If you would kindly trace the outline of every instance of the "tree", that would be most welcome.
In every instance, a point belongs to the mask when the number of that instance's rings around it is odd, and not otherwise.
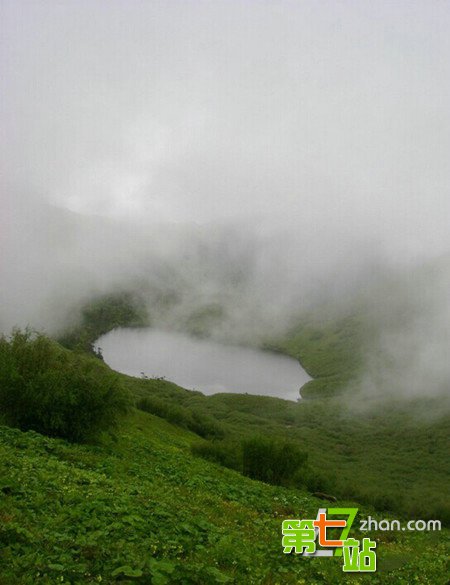
[[[43,334],[15,329],[9,338],[4,336],[0,337],[0,408],[4,421],[8,425],[18,427],[23,430],[33,430],[51,436],[58,436],[72,441],[81,442],[95,439],[100,433],[111,430],[116,427],[121,416],[126,413],[131,403],[129,395],[122,387],[118,376],[102,363],[92,357],[78,354],[66,350]]]

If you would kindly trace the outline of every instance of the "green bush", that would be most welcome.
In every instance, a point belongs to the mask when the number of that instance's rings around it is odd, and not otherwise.
[[[298,445],[284,441],[259,437],[253,437],[242,442],[242,457],[243,473],[251,478],[278,485],[291,485],[298,481],[299,470],[306,465],[307,458],[307,454],[300,449]]]
[[[237,443],[229,441],[210,441],[212,442],[194,443],[191,447],[191,452],[195,455],[199,456],[207,460],[212,461],[226,467],[242,472],[242,452],[241,445]]]
[[[322,492],[330,494],[334,493],[336,487],[336,483],[331,477],[319,472],[315,469],[313,469],[308,465],[304,470],[304,472],[300,482],[308,491],[312,493],[317,492]]]
[[[138,409],[165,419],[174,424],[181,426],[185,426],[184,424],[186,420],[185,408],[177,405],[173,405],[158,398],[154,397],[147,397],[138,401],[136,405]]]
[[[193,454],[238,471],[251,478],[277,485],[296,487],[304,485],[303,474],[307,472],[307,453],[303,452],[297,445],[290,442],[256,436],[238,442],[231,440],[206,442],[192,445],[191,450]]]
[[[223,438],[225,433],[221,425],[211,416],[189,409],[190,413],[190,417],[188,418],[187,427],[192,431],[204,438]]]
[[[97,360],[67,351],[44,335],[15,329],[10,337],[0,336],[0,410],[6,424],[25,430],[31,429],[46,435],[62,437],[71,441],[80,442],[94,439],[102,432],[111,430],[116,426],[120,416],[126,412],[130,404],[128,394],[120,385],[118,376]]]
[[[187,429],[204,438],[223,438],[225,433],[223,428],[214,417],[193,410],[152,396],[144,398],[138,401],[136,405],[139,409],[163,418],[172,423]]]

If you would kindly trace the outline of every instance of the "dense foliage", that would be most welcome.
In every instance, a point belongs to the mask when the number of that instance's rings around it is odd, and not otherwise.
[[[123,389],[118,376],[94,358],[69,352],[44,335],[25,331],[15,330],[9,338],[2,336],[0,340],[0,408],[4,421],[23,430],[31,429],[47,435],[63,437],[71,441],[81,441],[92,440],[102,432],[112,430],[117,424],[119,417],[126,412],[129,404],[128,393]]]
[[[411,403],[406,410],[403,405],[388,404],[375,410],[357,415],[348,410],[348,405],[339,398],[306,401],[298,403],[269,397],[234,394],[219,394],[208,396],[185,390],[166,380],[153,379],[145,380],[123,376],[124,382],[139,401],[148,397],[152,403],[156,401],[166,406],[160,409],[158,415],[179,426],[185,426],[184,421],[180,424],[173,415],[177,408],[185,408],[216,419],[225,433],[225,441],[214,441],[195,447],[197,454],[232,468],[241,470],[238,452],[242,440],[258,435],[297,444],[303,451],[308,451],[308,466],[301,474],[300,481],[312,492],[321,491],[337,497],[351,499],[369,504],[381,511],[387,510],[419,518],[431,519],[435,518],[450,524],[450,509],[447,495],[450,466],[448,455],[449,417],[442,415],[441,401],[424,398]]]
[[[373,532],[369,535],[377,541],[377,573],[369,575],[344,575],[340,558],[303,558],[296,554],[283,555],[281,545],[281,521],[287,518],[313,518],[325,503],[303,492],[255,481],[190,454],[190,444],[200,441],[196,435],[144,412],[134,410],[123,422],[114,444],[98,446],[73,444],[34,433],[0,426],[0,582],[4,585],[52,585],[58,583],[77,585],[138,583],[144,585],[293,585],[360,584],[364,583],[392,585],[443,585],[447,582],[445,541],[448,532]],[[360,507],[360,517],[380,517],[373,510],[354,503],[340,503]],[[357,524],[353,535],[361,539]]]
[[[156,415],[182,427],[188,429],[202,437],[207,438],[222,438],[225,434],[225,430],[214,417],[208,415],[190,408],[168,402],[156,397],[150,395],[139,400],[136,405],[141,410]]]
[[[303,490],[328,492],[338,498],[337,506],[359,506],[362,516],[391,516],[406,520],[413,517],[448,520],[448,418],[442,414],[441,404],[428,398],[409,406],[388,404],[356,415],[349,410],[341,393],[360,368],[361,329],[353,318],[323,324],[305,323],[291,331],[285,339],[268,345],[298,358],[315,378],[305,395],[317,398],[296,403],[269,397],[231,394],[208,396],[178,387],[165,379],[140,379],[114,374],[100,361],[62,348],[44,339],[16,333],[18,346],[32,343],[35,359],[14,361],[11,340],[2,338],[0,356],[1,388],[4,380],[15,383],[33,370],[51,346],[47,363],[56,371],[41,378],[40,400],[47,396],[46,408],[54,408],[49,394],[67,378],[62,374],[68,364],[107,386],[114,378],[130,391],[142,411],[131,411],[118,428],[115,442],[79,445],[29,432],[0,426],[0,582],[5,585],[70,582],[74,585],[117,582],[168,585],[229,583],[262,585],[312,583],[355,583],[365,579],[356,575],[343,576],[340,559],[305,559],[281,553],[281,521],[286,518],[312,518],[325,503]],[[369,580],[375,584],[409,585],[414,582],[435,585],[447,583],[445,541],[448,531],[371,533],[377,542],[378,570]],[[133,323],[133,298],[113,296],[95,300],[84,310],[84,321],[76,332],[74,348],[90,351],[97,336],[118,325]],[[284,454],[274,446],[285,444],[287,465],[291,465],[292,454],[299,449],[298,467],[278,476],[274,460]],[[77,402],[70,407],[88,418],[87,409]],[[46,412],[32,401],[24,412]],[[245,444],[247,473],[265,482],[243,477]],[[275,479],[289,487],[267,484]]]
[[[307,464],[308,455],[296,443],[260,436],[252,436],[239,442],[235,440],[215,441],[193,444],[191,449],[194,454],[227,467],[238,471],[251,478],[275,485],[280,485],[296,487],[305,486],[309,475]]]
[[[303,452],[297,444],[261,437],[252,437],[242,442],[243,462],[243,473],[249,477],[277,485],[287,485],[291,484],[301,468],[305,466],[307,458],[307,453]]]

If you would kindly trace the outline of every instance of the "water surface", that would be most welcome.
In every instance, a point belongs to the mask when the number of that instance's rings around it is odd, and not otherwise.
[[[299,399],[299,390],[310,378],[297,361],[289,357],[271,352],[243,347],[224,345],[210,340],[194,338],[185,334],[148,328],[115,329],[97,340],[97,346],[101,348],[106,363],[115,370],[133,376],[163,377],[185,388],[198,390],[208,395],[221,392],[244,393],[272,396],[292,400]]]

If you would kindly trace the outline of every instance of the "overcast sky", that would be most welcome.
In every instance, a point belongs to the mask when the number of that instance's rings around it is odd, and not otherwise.
[[[361,0],[231,1],[43,0],[37,1],[1,0],[1,127],[2,190],[5,194],[46,200],[75,211],[142,220],[203,223],[220,220],[270,220],[281,226],[312,225],[319,231],[335,230],[381,239],[407,254],[440,253],[448,250],[450,207],[449,123],[450,117],[450,2],[437,0]]]
[[[364,317],[377,325],[367,356],[366,390],[402,396],[448,393],[450,381],[450,295],[450,1],[438,0],[155,1],[119,0],[0,0],[0,331],[27,324],[52,331],[64,328],[82,303],[96,295],[147,283],[146,301],[152,315],[168,328],[181,328],[194,312],[217,302],[227,316],[215,334],[240,342],[279,335],[301,313],[324,305],[341,314],[352,314],[365,302]],[[157,300],[166,297],[179,299],[167,314],[159,315]]]

